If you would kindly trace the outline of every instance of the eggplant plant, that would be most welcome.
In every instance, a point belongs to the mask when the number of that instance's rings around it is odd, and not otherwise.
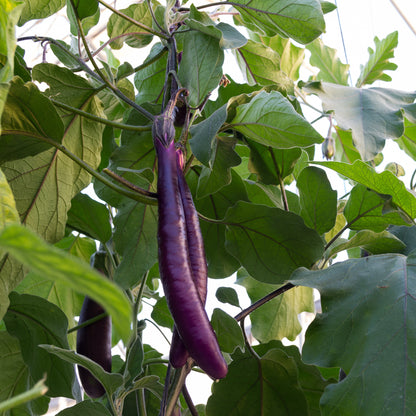
[[[111,4],[103,0],[57,0],[52,2],[0,0],[0,415],[46,415],[51,398],[65,397],[76,401],[58,415],[148,416],[407,415],[416,414],[416,325],[413,317],[416,312],[416,219],[415,169],[409,181],[401,165],[402,158],[416,159],[416,92],[388,88],[399,36],[397,32],[376,39],[354,85],[347,66],[322,40],[327,15],[337,8],[331,2],[319,0],[162,1],[146,0]],[[211,386],[205,403],[197,403],[188,388],[196,372],[205,373]],[[303,312],[315,314],[301,345],[287,345],[303,331],[297,316]],[[383,167],[386,140],[396,143],[397,160]],[[146,341],[154,327],[168,335],[161,345]],[[68,37],[50,36],[59,32],[57,16],[68,24]],[[220,286],[215,297],[209,286],[231,276],[234,283]],[[93,44],[104,20],[106,28],[101,44]],[[36,32],[46,19],[52,19],[46,33]],[[206,305],[215,305],[212,315]]]

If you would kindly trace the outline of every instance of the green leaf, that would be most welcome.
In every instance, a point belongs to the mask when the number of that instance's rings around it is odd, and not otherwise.
[[[384,207],[387,201],[382,196],[371,190],[365,185],[361,184],[357,184],[351,191],[350,197],[347,202],[344,208],[344,215],[348,222],[348,227],[353,230],[359,230],[368,229],[376,232],[380,232],[390,225],[402,225],[406,224],[399,212],[384,212]]]
[[[110,397],[123,383],[123,375],[116,373],[108,373],[98,364],[89,358],[70,350],[51,345],[44,344],[39,346],[53,356],[59,357],[60,361],[64,361],[73,364],[80,365],[90,371],[97,380],[99,380]]]
[[[111,238],[112,232],[110,222],[110,215],[106,206],[94,200],[86,194],[79,193],[71,200],[71,207],[68,213],[68,218],[67,225],[71,228],[103,243],[107,242]]]
[[[30,82],[25,85],[20,78],[15,77],[11,83],[9,92],[2,116],[1,122],[2,128],[2,134],[0,137],[0,164],[6,161],[10,161],[36,155],[52,147],[51,142],[61,143],[64,133],[64,126],[57,112],[51,102],[38,89],[36,85]]]
[[[406,245],[397,237],[387,231],[382,231],[380,234],[370,230],[362,230],[357,233],[347,241],[339,241],[339,243],[330,248],[330,257],[341,251],[358,247],[371,254],[396,253],[401,253],[405,249]]]
[[[154,62],[134,74],[134,83],[138,91],[136,102],[139,104],[154,101],[161,96],[166,76],[167,54],[165,54]],[[153,58],[164,49],[163,45],[160,43],[156,43],[152,48],[148,56],[143,63],[145,63]]]
[[[153,35],[122,17],[113,13],[107,23],[107,34],[110,39],[130,33],[137,33],[133,35],[122,36],[114,40],[110,43],[111,48],[116,49],[120,49],[125,42],[129,46],[135,48],[141,48],[149,44],[153,40]],[[149,27],[152,27],[152,16],[147,3],[143,2],[130,5],[128,8],[119,10],[125,15]]]
[[[6,251],[33,271],[40,275],[46,276],[53,280],[58,280],[64,283],[69,287],[80,293],[87,295],[100,304],[113,318],[114,326],[124,340],[128,340],[130,333],[130,306],[126,297],[122,291],[111,282],[92,269],[85,263],[52,246],[48,245],[37,236],[24,227],[16,225],[10,225],[0,233],[0,247]]]
[[[314,82],[302,87],[306,92],[318,95],[325,111],[332,111],[339,127],[344,130],[351,129],[354,144],[360,153],[363,160],[372,160],[384,147],[386,138],[400,138],[404,131],[404,115],[416,122],[415,106],[414,101],[416,97],[416,93],[407,93],[397,90],[382,88],[372,88],[364,89],[349,87],[322,82]]]
[[[335,133],[334,131],[333,136],[335,143],[335,151],[334,160],[337,161],[352,164],[356,160],[361,159],[360,153],[358,151],[353,142],[352,133],[349,129],[349,131],[342,130],[335,125]]]
[[[220,309],[215,308],[212,315],[211,319],[211,323],[214,330],[216,334],[221,350],[225,352],[232,353],[239,346],[242,351],[244,348],[245,343],[243,334],[240,326],[236,320],[225,312]]]
[[[252,173],[256,174],[259,181],[267,185],[272,184],[276,185],[280,184],[280,180],[285,178],[291,174],[297,161],[301,155],[302,149],[298,148],[284,149],[277,149],[267,146],[262,145],[251,140],[247,140],[247,143],[250,149],[250,155],[249,168]]]
[[[389,171],[385,171],[378,173],[371,167],[367,164],[358,160],[352,165],[338,162],[313,162],[329,168],[367,187],[380,194],[391,195],[393,203],[405,213],[408,217],[412,219],[416,217],[416,195],[407,190],[403,182]]]
[[[37,19],[42,19],[50,16],[54,14],[60,10],[65,6],[66,2],[65,0],[24,0],[24,7],[19,20],[19,26],[21,26],[25,23],[30,20]]]
[[[98,1],[96,0],[73,0],[73,5],[74,5],[77,12],[78,16],[81,20],[85,18],[93,15],[97,12],[98,8]]]
[[[166,297],[161,297],[156,303],[153,307],[151,315],[152,319],[158,324],[165,327],[172,329],[174,325],[174,322],[171,314],[168,308]]]
[[[29,368],[32,379],[40,380],[46,371],[47,377],[48,395],[54,397],[64,396],[73,398],[77,387],[74,367],[51,357],[37,346],[44,343],[53,344],[65,348],[69,347],[66,334],[68,322],[62,311],[54,305],[39,297],[25,294],[21,295],[13,292],[10,295],[10,306],[4,318],[8,332],[19,340],[23,358]]]
[[[293,213],[276,208],[272,208],[241,201],[228,210],[223,221],[227,226],[226,240],[227,238],[226,248],[233,256],[237,258],[253,278],[262,282],[278,284],[287,279],[296,268],[301,266],[310,267],[320,258],[323,252],[323,243],[316,231],[306,227],[301,217]]]
[[[412,159],[416,160],[416,124],[412,123],[405,119],[404,121],[405,129],[404,134],[398,139],[396,141],[400,148],[406,152]]]
[[[91,28],[95,26],[98,22],[100,18],[100,11],[97,0],[90,1],[86,0],[77,0],[78,4],[79,4],[78,13],[81,20],[81,23],[84,34],[87,34]],[[78,27],[77,18],[75,14],[70,0],[67,0],[67,16],[70,23],[70,32],[74,37],[78,36]]]
[[[416,247],[416,226],[393,226],[389,227],[389,233],[391,233],[401,240],[406,246],[402,253],[402,254],[409,255]]]
[[[348,376],[340,383],[329,386],[325,391],[321,400],[322,414],[352,415],[365,414],[370,416],[384,413],[393,414],[414,413],[416,409],[412,394],[416,382],[413,363],[415,359],[414,341],[416,332],[415,323],[412,317],[415,313],[415,284],[416,280],[415,257],[414,253],[407,257],[393,254],[374,256],[342,262],[320,271],[299,270],[293,275],[292,283],[316,288],[320,290],[323,314],[318,314],[308,329],[302,353],[304,361],[325,367],[342,367]]]
[[[337,192],[331,189],[331,185],[324,170],[311,166],[303,169],[297,180],[297,186],[299,190],[301,210],[301,215],[304,220],[306,225],[311,228],[316,230],[318,234],[322,234],[332,229],[336,222],[337,210]]]
[[[216,292],[216,297],[220,302],[225,303],[238,307],[240,307],[239,301],[237,293],[234,288],[228,287],[219,287]]]
[[[0,373],[0,402],[4,401],[27,391],[29,387],[34,384],[30,377],[28,368],[25,363],[22,357],[19,342],[17,339],[5,331],[0,331],[0,358],[2,371]],[[34,414],[44,414],[47,412],[49,398],[43,397],[33,402],[28,403],[13,409],[9,416],[30,416]]]
[[[310,64],[316,67],[320,70],[316,77],[317,80],[329,82],[342,85],[348,85],[348,81],[349,65],[343,64],[338,57],[336,50],[325,45],[323,43],[321,39],[317,39],[305,47],[311,52]]]
[[[326,14],[336,9],[337,8],[336,4],[334,4],[328,1],[322,0],[320,0],[321,7],[324,14]]]
[[[222,67],[224,59],[224,53],[219,44],[219,40],[197,31],[191,31],[184,34],[184,48],[178,75],[180,81],[183,87],[189,90],[188,102],[191,107],[198,107],[210,92],[217,88],[222,77]]]
[[[137,336],[133,344],[129,347],[126,362],[126,368],[128,372],[129,378],[125,382],[126,386],[132,383],[135,378],[142,373],[143,369],[144,353],[142,340],[140,336]]]
[[[281,340],[285,337],[294,341],[302,329],[297,316],[302,312],[314,312],[315,308],[312,290],[308,288],[296,287],[274,298],[251,313],[250,318],[252,325],[252,334],[259,342],[264,343],[274,340]],[[259,282],[243,272],[238,272],[238,283],[245,287],[252,303],[257,301],[268,295],[281,286],[279,285],[273,285]]]
[[[206,412],[207,416],[252,416],[277,414],[294,415],[308,415],[307,403],[298,380],[298,372],[295,360],[289,356],[281,349],[272,349],[260,357],[249,356],[245,355],[231,362],[227,377],[212,385],[212,394],[207,403]]]
[[[99,402],[87,401],[88,400],[78,403],[71,407],[65,409],[56,414],[56,416],[77,416],[81,415],[96,416],[111,416],[110,412],[104,405]]]
[[[20,219],[17,211],[15,202],[14,197],[6,178],[0,168],[0,230],[4,228],[7,225],[13,223],[19,223]]]
[[[189,142],[192,152],[199,161],[208,167],[212,158],[212,154],[215,150],[217,141],[216,138],[218,132],[227,119],[227,106],[223,105],[209,116],[208,118],[199,123],[192,126],[190,130],[191,135],[191,139]]]
[[[273,36],[277,34],[284,37],[289,37],[302,44],[306,44],[312,41],[320,35],[325,29],[325,24],[321,7],[319,1],[313,0],[299,0],[294,3],[288,0],[267,1],[261,0],[241,0],[237,5],[233,6],[240,12],[242,23],[249,29],[268,36]]]
[[[307,147],[323,141],[322,138],[305,119],[298,114],[290,103],[283,95],[276,91],[268,93],[263,91],[255,96],[249,103],[238,106],[236,115],[230,123],[230,127],[247,137],[261,144],[275,148],[280,148]]]
[[[360,87],[371,84],[378,80],[385,81],[391,81],[391,77],[383,71],[390,70],[397,70],[397,65],[389,61],[394,57],[394,50],[398,44],[398,32],[394,31],[385,38],[380,41],[377,36],[374,38],[375,46],[375,50],[368,48],[369,58],[368,62],[363,66],[361,66],[361,72],[356,84],[357,87]]]
[[[223,278],[228,277],[240,267],[240,263],[225,248],[225,243],[226,226],[218,222],[201,221],[200,224],[205,246],[208,268],[208,275],[212,278]],[[232,170],[231,173],[232,179],[230,184],[224,187],[214,194],[200,199],[193,198],[197,211],[210,219],[221,220],[229,207],[233,206],[236,202],[241,200],[248,201],[248,197],[245,188],[244,184],[239,175]],[[191,171],[186,178],[194,196],[195,194],[197,177]]]
[[[247,44],[234,52],[239,66],[248,85],[253,85],[257,84],[262,85],[268,85],[277,84],[284,90],[293,90],[293,84],[284,72],[280,68],[280,58],[279,54],[269,47],[261,43],[255,42],[252,40],[248,40]]]
[[[231,167],[238,166],[241,162],[241,158],[235,151],[236,139],[232,137],[218,136],[211,156],[210,167],[203,166],[201,172],[199,179],[197,191],[197,198],[202,198],[213,194],[225,186],[231,183]]]

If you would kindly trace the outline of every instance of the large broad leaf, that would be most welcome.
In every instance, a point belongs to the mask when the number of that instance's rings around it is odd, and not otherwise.
[[[257,355],[241,354],[235,354],[229,368],[229,372],[226,378],[212,385],[212,395],[208,400],[206,411],[206,416],[272,416],[277,414],[289,416],[296,415],[319,415],[319,398],[328,382],[324,381],[318,370],[312,366],[308,366],[302,363],[297,347],[284,348],[280,342],[272,342],[254,347]]]
[[[6,178],[0,168],[0,230],[4,228],[7,224],[19,222],[19,216],[17,211],[15,202],[14,197]]]
[[[29,368],[32,379],[40,380],[46,371],[47,377],[48,395],[54,397],[76,397],[76,380],[74,367],[55,358],[50,356],[39,348],[39,344],[49,343],[64,348],[69,348],[66,334],[68,323],[64,314],[59,308],[40,297],[12,292],[10,296],[10,306],[4,318],[8,332],[19,339],[23,359]]]
[[[398,44],[398,32],[396,31],[390,34],[384,39],[380,41],[377,36],[374,38],[375,46],[375,50],[368,48],[369,54],[370,56],[368,62],[363,66],[361,66],[361,72],[356,84],[357,88],[367,84],[371,84],[378,80],[387,81],[391,81],[391,77],[383,71],[397,69],[397,65],[389,61],[390,59],[394,57],[394,48],[396,48]]]
[[[337,210],[337,192],[331,189],[331,185],[324,170],[312,166],[303,169],[297,180],[297,186],[299,191],[301,210],[301,215],[304,220],[306,225],[316,230],[320,235],[332,229],[336,222]]]
[[[15,77],[11,83],[10,89],[1,119],[2,133],[0,137],[0,164],[6,161],[10,161],[36,155],[52,147],[51,142],[61,143],[64,133],[64,126],[55,108],[48,98],[43,95],[38,89],[36,85],[30,82],[25,84],[19,77]]]
[[[316,67],[320,70],[316,77],[317,80],[329,82],[342,85],[348,85],[349,65],[343,64],[338,57],[336,50],[325,45],[323,43],[321,39],[317,39],[306,47],[311,53],[310,64]]]
[[[225,103],[208,117],[208,118],[197,124],[192,126],[190,130],[192,138],[189,142],[192,152],[199,161],[208,167],[212,157],[212,152],[215,151],[216,143],[216,135],[226,120],[227,116],[227,111]]]
[[[287,0],[242,0],[233,6],[240,12],[242,21],[250,29],[269,36],[273,36],[277,34],[284,37],[289,37],[301,43],[306,44],[312,41],[320,35],[325,29],[325,24],[321,7],[319,1],[315,0],[300,0],[295,2]]]
[[[279,54],[269,47],[263,44],[249,40],[246,45],[236,50],[235,55],[239,66],[247,83],[250,85],[260,84],[258,85],[268,85],[277,84],[284,90],[289,90],[293,89],[293,85],[291,81],[283,71],[281,71],[280,64],[280,58]]]
[[[65,409],[56,414],[56,416],[77,416],[81,415],[96,416],[111,416],[110,411],[102,404],[99,402],[88,401],[86,400],[81,402],[76,404],[76,405]]]
[[[162,96],[162,92],[165,80],[166,74],[167,55],[166,53],[154,62],[134,74],[134,83],[138,91],[138,94],[135,101],[140,104],[144,102],[151,102]],[[152,59],[164,50],[162,43],[156,43],[152,48],[147,58],[145,59],[144,64]]]
[[[416,124],[412,123],[405,119],[405,130],[403,136],[396,141],[402,150],[404,150],[412,159],[416,160]]]
[[[101,366],[91,359],[68,349],[61,348],[55,345],[50,345],[44,344],[39,346],[50,354],[51,357],[58,356],[63,362],[67,362],[73,364],[80,365],[89,370],[93,374],[96,379],[100,381],[107,393],[111,396],[117,388],[121,386],[123,382],[123,375],[116,373],[110,373],[105,371]]]
[[[125,295],[117,286],[89,267],[89,265],[52,246],[47,244],[36,235],[24,227],[17,225],[9,225],[0,235],[0,248],[6,251],[33,271],[40,275],[46,276],[53,280],[58,280],[64,283],[69,287],[80,293],[87,295],[102,305],[107,312],[112,315],[114,326],[125,341],[130,336],[130,306]]]
[[[218,136],[214,145],[214,150],[211,156],[210,166],[208,167],[203,166],[201,172],[199,179],[197,193],[197,198],[202,198],[213,194],[225,186],[231,183],[231,168],[237,166],[241,163],[241,159],[235,150],[236,139],[232,137],[224,137]]]
[[[404,133],[404,114],[412,121],[416,121],[416,107],[414,103],[416,93],[409,93],[391,89],[379,88],[362,89],[332,84],[325,82],[314,82],[304,86],[304,90],[309,93],[317,94],[321,100],[325,111],[332,111],[339,127],[345,130],[351,129],[354,143],[364,160],[372,160],[384,148],[386,138],[399,138]]]
[[[325,166],[363,185],[380,194],[392,196],[392,201],[408,218],[413,219],[416,217],[416,195],[407,190],[403,182],[399,179],[390,171],[385,171],[378,173],[371,167],[358,159],[353,165],[337,162],[314,162],[314,163]]]
[[[115,38],[109,45],[114,49],[119,49],[123,46],[124,42],[131,47],[136,48],[140,48],[149,44],[153,40],[153,35],[133,23],[118,15],[112,14],[107,24],[107,31],[110,39]],[[123,14],[148,27],[152,27],[152,15],[146,2],[131,4],[128,8],[120,10]],[[127,36],[122,36],[122,35],[130,34]]]
[[[108,209],[102,204],[94,200],[86,194],[79,193],[71,200],[71,207],[68,213],[68,218],[67,225],[71,228],[103,243],[106,243],[111,238],[112,232],[110,222],[110,214]]]
[[[64,7],[66,3],[66,0],[25,0],[24,3],[25,5],[21,14],[19,22],[19,26],[21,26],[25,23],[30,20],[37,19],[42,19],[50,16],[54,14]]]
[[[350,196],[344,208],[344,215],[348,222],[348,227],[353,230],[359,230],[368,229],[377,232],[383,231],[388,225],[402,225],[406,224],[399,212],[390,211],[385,212],[384,207],[386,203],[386,199],[370,189],[364,184],[357,184],[351,191]]]
[[[218,86],[223,74],[222,69],[224,58],[224,53],[219,44],[219,40],[200,32],[192,31],[184,34],[184,48],[178,75],[183,87],[189,90],[188,102],[190,106],[195,107],[199,106],[206,96]]]
[[[342,367],[348,376],[343,381],[327,388],[321,400],[322,414],[352,415],[409,414],[416,413],[416,405],[413,394],[416,388],[415,353],[416,326],[414,318],[416,311],[416,257],[414,252],[407,258],[401,255],[382,255],[350,260],[332,266],[325,270],[312,272],[301,269],[293,275],[292,283],[316,288],[320,291],[323,313],[318,315],[307,331],[305,344],[303,348],[303,361],[325,367]]]
[[[286,280],[295,269],[302,266],[311,267],[321,256],[323,252],[323,243],[316,231],[306,227],[302,218],[293,213],[276,208],[272,208],[241,201],[227,211],[223,221],[227,226],[226,243],[227,250],[237,258],[253,278],[262,282],[278,284]]]
[[[250,314],[250,320],[252,325],[251,330],[254,337],[263,344],[272,340],[281,340],[285,337],[293,341],[302,329],[297,316],[302,312],[314,312],[315,310],[312,289],[301,287],[296,287],[274,298],[257,309]],[[279,285],[273,285],[259,282],[243,272],[239,270],[238,277],[238,283],[245,287],[252,303],[253,303],[264,297],[280,287]]]
[[[28,368],[25,363],[22,357],[19,342],[16,338],[12,336],[7,331],[0,331],[0,359],[1,363],[0,382],[0,403],[28,390],[28,386],[32,386],[34,383],[30,377]],[[46,414],[48,407],[48,400],[45,396],[33,402],[30,402],[12,409],[8,414],[11,416],[31,416],[34,414]]]
[[[335,149],[334,160],[337,161],[352,164],[356,160],[361,159],[360,153],[354,145],[352,134],[351,130],[346,131],[341,129],[337,126],[334,126],[333,138],[335,142]]]
[[[248,103],[237,106],[235,117],[230,121],[230,127],[241,133],[245,136],[261,144],[277,148],[308,147],[316,143],[320,143],[324,140],[303,117],[299,115],[287,99],[277,91],[273,91],[269,93],[263,91],[258,94]]]

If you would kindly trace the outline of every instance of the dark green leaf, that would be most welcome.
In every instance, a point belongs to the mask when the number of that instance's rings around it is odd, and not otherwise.
[[[309,93],[317,94],[322,101],[324,110],[332,111],[339,127],[344,130],[351,129],[354,144],[360,153],[363,160],[372,160],[384,147],[386,138],[400,138],[404,131],[404,115],[416,122],[415,106],[414,101],[416,97],[416,93],[407,93],[397,90],[382,88],[373,88],[363,89],[350,87],[323,82],[315,82],[305,85],[304,90]]]
[[[265,146],[250,140],[246,140],[250,149],[250,157],[249,168],[251,172],[256,174],[259,181],[265,184],[280,184],[280,179],[284,179],[292,173],[295,165],[303,150],[299,148],[283,149],[275,149],[269,146]]]
[[[273,36],[277,34],[284,37],[289,37],[303,44],[307,44],[319,36],[325,29],[325,24],[320,3],[315,0],[302,0],[294,2],[286,0],[277,0],[272,2],[261,0],[241,0],[235,7],[241,14],[242,23],[250,29],[269,36]]]
[[[272,340],[280,340],[285,337],[290,340],[294,340],[302,329],[297,316],[302,312],[314,312],[314,302],[312,290],[308,288],[296,287],[276,297],[260,307],[250,314],[250,318],[252,325],[252,335],[263,344]],[[259,282],[243,272],[239,271],[238,276],[238,283],[245,287],[252,303],[261,299],[280,287],[279,285],[273,285]]]
[[[73,364],[80,365],[89,370],[93,374],[96,379],[100,381],[107,393],[111,396],[117,388],[121,386],[123,382],[123,378],[121,374],[115,373],[108,373],[98,364],[89,358],[68,349],[60,348],[54,345],[43,344],[39,346],[51,355],[59,357],[59,362],[67,362]]]
[[[154,306],[152,311],[151,316],[157,324],[172,329],[174,325],[174,322],[167,305],[166,297],[163,297],[158,300]]]
[[[105,310],[113,317],[114,326],[125,341],[130,337],[130,322],[131,316],[129,303],[125,295],[116,285],[93,270],[87,264],[52,246],[47,244],[27,229],[18,225],[10,225],[0,235],[0,248],[6,250],[14,257],[39,275],[46,276],[53,280],[58,280],[64,283],[69,287],[80,293],[87,295],[102,305]]]
[[[349,260],[332,266],[324,270],[311,272],[302,269],[294,274],[292,283],[316,288],[320,290],[323,314],[318,314],[313,323],[308,328],[302,354],[305,362],[327,367],[342,367],[348,375],[344,380],[327,388],[321,400],[322,414],[352,415],[365,414],[370,416],[380,414],[410,414],[416,411],[412,395],[416,381],[413,363],[416,358],[414,344],[416,329],[413,317],[416,312],[414,299],[416,295],[415,287],[416,277],[414,251],[408,258],[401,255],[381,255]]]
[[[311,228],[316,230],[318,234],[322,234],[332,229],[336,222],[337,210],[337,192],[331,189],[331,185],[324,170],[312,166],[303,169],[297,180],[297,186],[299,190],[301,210],[301,217],[305,220],[305,224]]]
[[[261,85],[267,85],[278,84],[281,89],[288,91],[293,90],[293,84],[286,74],[280,69],[280,55],[271,48],[263,44],[249,40],[246,45],[236,50],[235,55],[240,68],[246,81],[250,85],[258,84]]]
[[[283,95],[276,91],[268,93],[263,91],[255,96],[249,103],[240,105],[237,108],[235,116],[230,123],[231,127],[245,136],[261,144],[275,148],[308,147],[316,143],[323,142],[322,138],[305,119],[298,114],[290,103]]]
[[[6,161],[10,161],[36,155],[52,147],[51,142],[61,143],[64,133],[64,126],[57,112],[51,102],[40,92],[35,84],[31,83],[24,84],[20,78],[15,77],[11,83],[9,92],[1,120],[2,132],[2,136],[0,136],[0,164]]]
[[[9,333],[18,338],[23,358],[29,368],[32,379],[39,380],[47,373],[48,396],[57,397],[73,397],[77,387],[74,367],[50,356],[39,348],[39,344],[53,344],[63,348],[69,348],[66,334],[68,322],[63,312],[53,304],[39,297],[25,294],[21,295],[13,292],[10,295],[10,306],[4,318]]]
[[[223,222],[227,225],[226,242],[227,249],[233,256],[237,258],[250,274],[257,280],[267,283],[279,284],[286,280],[295,269],[302,266],[311,267],[321,256],[323,252],[323,243],[316,231],[306,227],[301,217],[293,213],[276,208],[272,208],[241,201],[228,210]]]
[[[405,248],[402,252],[402,254],[409,255],[412,251],[416,249],[416,226],[392,226],[387,230],[401,240],[405,244]]]
[[[214,145],[213,153],[211,155],[210,167],[203,166],[201,172],[199,179],[197,191],[197,198],[202,198],[213,194],[225,186],[231,183],[231,168],[237,166],[241,163],[241,159],[234,149],[237,140],[231,137],[218,136]]]
[[[198,107],[207,95],[218,86],[223,74],[222,69],[224,58],[224,53],[219,44],[219,40],[197,31],[191,31],[184,34],[184,49],[178,75],[183,87],[189,89],[188,104],[193,107]]]
[[[161,58],[137,72],[134,77],[134,82],[138,92],[137,99],[136,97],[137,103],[149,102],[154,101],[159,97],[161,97],[166,75],[167,54],[164,54]],[[160,43],[156,43],[152,48],[148,56],[143,63],[145,63],[154,57],[164,49],[163,45]]]
[[[219,287],[216,292],[216,296],[219,301],[223,303],[227,303],[237,307],[240,307],[239,301],[237,293],[234,288],[228,287]]]
[[[30,71],[24,59],[25,50],[19,46],[16,46],[16,49],[14,59],[14,75],[16,75],[20,77],[25,83],[31,81],[31,76]]]
[[[226,378],[212,385],[212,395],[208,400],[206,411],[208,416],[255,416],[262,415],[267,416],[278,415],[308,415],[307,402],[298,381],[298,373],[295,360],[288,356],[282,349],[272,349],[260,358],[246,355],[238,360],[233,361],[229,366],[229,372]]]
[[[123,45],[124,41],[129,46],[135,48],[141,48],[149,44],[153,40],[153,35],[147,32],[142,28],[135,25],[119,15],[112,14],[107,24],[107,32],[110,39],[113,38],[120,37],[114,40],[110,44],[111,48],[116,49],[120,49]],[[141,3],[136,3],[129,6],[128,8],[119,10],[124,14],[148,27],[152,27],[152,16],[147,3],[143,2]],[[125,36],[120,36],[130,33],[138,33]]]
[[[348,85],[348,81],[349,65],[343,64],[338,57],[336,50],[325,45],[323,43],[321,39],[316,39],[315,41],[307,45],[307,49],[311,52],[310,64],[316,67],[320,70],[316,77],[317,80],[330,82],[335,84]]]
[[[82,415],[95,416],[111,416],[110,412],[104,405],[99,402],[87,401],[83,401],[71,407],[65,409],[59,412],[56,416],[78,416]]]
[[[387,81],[391,81],[391,77],[383,71],[397,69],[397,65],[389,61],[390,59],[394,57],[394,48],[396,48],[398,44],[398,32],[394,31],[385,38],[380,41],[377,36],[374,38],[375,46],[375,50],[368,48],[369,56],[368,62],[363,66],[361,66],[361,72],[356,84],[357,87],[360,87],[371,84],[378,80]]]
[[[386,201],[382,196],[371,190],[364,185],[358,183],[352,190],[349,198],[344,208],[344,214],[350,229],[355,230],[369,229],[378,232],[383,231],[389,224],[402,225],[406,224],[399,212],[383,212]]]
[[[227,106],[223,105],[208,117],[208,118],[197,124],[192,126],[190,130],[191,136],[190,145],[192,152],[199,161],[208,167],[217,143],[216,136],[221,127],[225,123],[227,116]]]
[[[75,7],[77,14],[80,19],[84,19],[85,18],[93,15],[97,12],[98,8],[98,1],[96,0],[73,0],[73,4]]]
[[[403,211],[403,213],[412,219],[416,217],[416,196],[407,190],[403,182],[389,171],[384,171],[380,173],[376,173],[376,171],[364,162],[357,160],[353,165],[337,162],[316,162],[316,163],[327,167],[353,180],[362,184],[380,194],[387,195],[391,195],[393,204],[394,204]]]
[[[103,243],[107,242],[111,238],[112,232],[110,222],[110,217],[108,209],[102,204],[94,200],[86,194],[79,193],[71,200],[71,207],[68,213],[68,218],[67,225],[71,228]]]
[[[28,368],[23,360],[18,340],[5,331],[0,331],[0,359],[1,363],[0,382],[0,403],[19,394],[26,392],[33,383],[30,377]],[[44,414],[47,412],[49,398],[43,397],[35,402],[30,402],[15,408],[6,415],[10,416],[31,416],[36,412],[35,414]]]
[[[133,344],[129,347],[128,354],[126,362],[126,368],[128,372],[128,378],[125,382],[125,385],[131,384],[136,377],[143,371],[143,367],[144,353],[142,340],[140,336],[137,337]]]
[[[229,353],[233,353],[236,348],[244,349],[244,337],[240,326],[236,320],[225,312],[220,309],[215,308],[212,315],[211,320],[212,327],[215,331],[221,350]]]

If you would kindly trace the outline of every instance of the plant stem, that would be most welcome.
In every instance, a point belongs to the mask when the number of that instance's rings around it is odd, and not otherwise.
[[[109,4],[105,2],[102,0],[98,0],[98,2],[108,9],[112,11],[115,14],[123,18],[134,25],[135,25],[154,35],[164,39],[166,40],[170,37],[163,32],[159,32],[141,23],[130,17],[118,10],[114,8]]]
[[[249,351],[253,357],[259,359],[259,357],[257,353],[254,350],[248,340],[247,335],[245,329],[245,317],[243,317],[240,321],[240,325],[243,335],[245,343],[246,346]]]
[[[175,408],[176,404],[185,382],[187,376],[191,370],[192,361],[188,361],[184,366],[180,368],[175,371],[171,389],[169,396],[167,405],[166,410],[166,416],[170,416]]]
[[[67,330],[67,334],[69,334],[78,330],[82,328],[90,325],[98,321],[107,316],[108,316],[108,312],[104,312],[78,325]]]
[[[287,283],[264,297],[251,305],[247,308],[242,311],[234,317],[237,321],[241,321],[242,320],[251,313],[259,307],[276,297],[289,290],[295,287],[296,286],[291,283]]]
[[[186,384],[184,384],[182,388],[182,393],[187,404],[189,410],[192,416],[199,416],[198,413],[198,412],[193,402],[188,390],[186,386]]]
[[[117,122],[106,119],[96,116],[92,114],[58,101],[50,97],[50,101],[55,105],[59,107],[81,116],[100,123],[119,129],[132,131],[139,132],[150,131],[152,126],[135,126]]]

